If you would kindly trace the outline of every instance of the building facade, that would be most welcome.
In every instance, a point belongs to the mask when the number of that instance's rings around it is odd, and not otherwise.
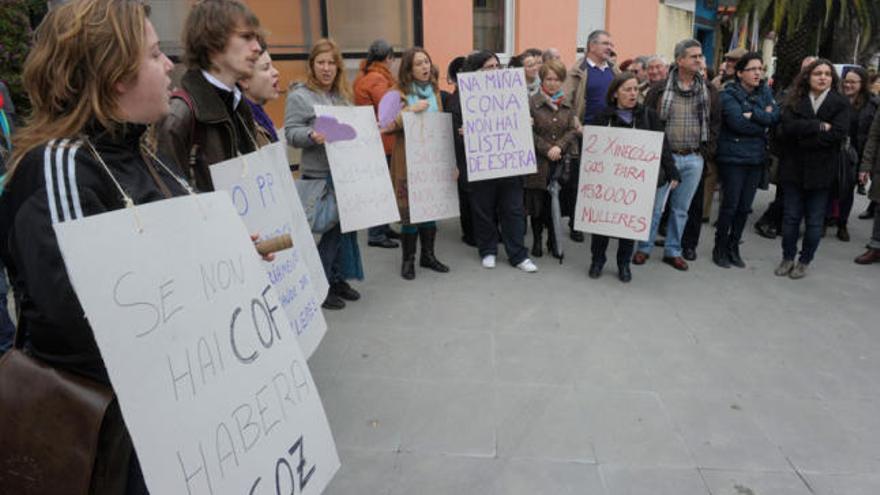
[[[696,0],[558,0],[551,2],[544,0],[246,0],[269,33],[270,52],[285,84],[304,79],[309,48],[318,38],[330,36],[343,48],[347,71],[353,78],[371,40],[385,37],[398,51],[416,45],[425,47],[441,71],[441,81],[445,81],[446,65],[455,57],[479,49],[493,49],[503,61],[527,48],[557,48],[568,66],[582,55],[588,34],[596,29],[605,29],[612,33],[619,62],[640,55],[660,53],[671,59],[673,45],[677,40],[694,35],[694,21],[703,17],[694,14]],[[189,2],[182,0],[152,0],[153,16],[164,50],[172,56],[181,55],[180,32]],[[283,118],[284,97],[268,104],[269,113],[279,126]],[[700,0],[699,4],[711,4],[713,0]]]

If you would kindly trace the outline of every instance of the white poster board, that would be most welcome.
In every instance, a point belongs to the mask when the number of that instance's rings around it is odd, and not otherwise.
[[[649,235],[663,144],[663,133],[659,132],[633,129],[595,126],[584,126],[580,168],[580,175],[574,225],[577,230],[609,236],[639,240],[647,240]]]
[[[156,494],[276,494],[276,484],[283,493],[321,494],[340,464],[321,401],[301,350],[245,228],[225,191],[194,196],[180,197],[55,225],[55,232],[73,286],[92,327],[142,467],[149,491]]]
[[[469,182],[535,173],[537,169],[525,76],[522,68],[462,73],[458,73],[458,90],[461,94],[460,98],[463,121],[463,132]]]
[[[457,168],[454,147],[451,114],[435,112],[402,112],[406,145],[407,190],[410,220],[412,224],[459,216],[458,188],[455,173]]]
[[[317,255],[314,240],[297,196],[290,197],[290,192],[281,182],[286,179],[293,181],[289,172],[277,166],[278,160],[286,170],[286,164],[284,144],[279,142],[262,148],[252,153],[209,166],[215,189],[228,191],[236,210],[251,233],[259,234],[262,240],[286,234],[291,235],[294,244],[292,248],[276,252],[274,261],[263,262],[269,281],[277,293],[290,325],[290,330],[296,335],[305,357],[310,357],[321,341],[327,328],[320,306],[325,296],[317,293],[315,276],[306,262],[305,254],[308,247]],[[318,268],[326,288],[327,282],[318,258]],[[298,219],[293,213],[296,207],[302,212]]]
[[[300,242],[299,250],[305,261],[312,278],[314,292],[320,301],[324,300],[329,290],[329,285],[317,247],[314,235],[311,230],[289,166],[286,145],[280,145],[276,143],[270,146],[264,147],[272,156],[271,162],[275,169],[280,182],[288,199],[293,217],[293,225],[294,239],[306,239],[310,238],[313,242]],[[283,135],[283,132],[277,135]]]
[[[371,106],[327,106],[315,105],[315,112],[317,117],[326,116],[335,118],[341,126],[350,126],[354,131],[354,138],[325,143],[325,147],[331,170],[340,218],[341,229],[343,233],[359,230],[401,220],[395,197],[374,111]]]

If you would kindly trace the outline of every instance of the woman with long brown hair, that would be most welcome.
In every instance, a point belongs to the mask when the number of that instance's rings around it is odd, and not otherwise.
[[[352,104],[352,91],[344,72],[344,65],[340,49],[332,39],[321,39],[312,47],[308,60],[308,76],[306,82],[294,84],[287,97],[285,113],[285,136],[289,145],[302,149],[301,169],[304,179],[317,180],[326,180],[332,185],[331,171],[324,144],[327,137],[313,128],[316,117],[314,105],[344,106]],[[355,233],[342,234],[339,224],[321,235],[318,245],[318,251],[330,286],[330,290],[322,306],[326,309],[341,309],[345,307],[345,300],[352,301],[360,299],[360,294],[346,282],[343,252],[343,242],[354,242]]]
[[[404,279],[411,280],[415,278],[415,257],[416,245],[421,239],[421,252],[419,265],[444,274],[450,269],[435,257],[434,250],[437,227],[433,221],[416,224],[411,223],[409,214],[405,138],[403,130],[403,113],[400,113],[387,131],[392,132],[395,138],[391,159],[391,174],[401,218],[402,261],[401,275]],[[398,87],[404,107],[402,112],[443,112],[436,71],[429,55],[423,48],[415,47],[406,51],[401,58],[398,77]]]
[[[779,180],[784,192],[783,235],[783,260],[775,271],[776,275],[799,279],[804,277],[819,245],[826,207],[835,172],[835,166],[841,151],[841,144],[848,134],[850,106],[845,97],[838,93],[839,78],[831,62],[824,59],[818,59],[807,66],[796,79],[790,94],[782,109],[782,119],[779,131],[780,139],[785,151],[780,165]],[[795,263],[801,221],[806,224],[800,255]]]
[[[19,330],[27,339],[30,354],[51,366],[71,371],[110,388],[108,377],[91,328],[68,277],[52,226],[56,224],[125,207],[120,188],[138,205],[185,193],[185,183],[148,149],[143,138],[146,128],[168,112],[171,63],[160,50],[158,37],[148,18],[148,7],[135,0],[73,0],[50,11],[35,33],[34,44],[23,70],[23,81],[33,107],[31,116],[15,137],[15,148],[0,205],[0,255],[9,272],[19,309]],[[118,407],[113,402],[104,415],[90,493],[146,493],[143,479]]]

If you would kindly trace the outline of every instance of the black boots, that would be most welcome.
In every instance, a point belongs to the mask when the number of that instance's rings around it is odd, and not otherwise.
[[[712,257],[713,263],[722,268],[730,268],[731,264],[728,251],[723,243],[716,241],[715,245],[712,252]]]
[[[407,280],[413,280],[415,277],[415,259],[416,245],[419,239],[421,240],[421,251],[419,263],[420,266],[441,273],[449,272],[449,267],[442,263],[435,257],[434,250],[437,228],[420,228],[418,234],[414,233],[401,233],[402,248],[402,256],[401,277]]]
[[[745,268],[746,266],[740,254],[739,249],[739,242],[738,240],[731,243],[731,245],[728,250],[728,258],[731,265],[740,268]]]
[[[746,266],[739,252],[739,240],[731,239],[728,241],[717,239],[712,254],[712,261],[718,266],[724,268],[729,268],[732,266],[739,268],[745,268]]]
[[[533,234],[533,247],[531,251],[531,255],[536,258],[540,258],[543,254],[542,243],[543,225],[540,219],[535,217],[531,217],[532,230]]]
[[[449,272],[449,267],[437,260],[434,253],[435,240],[437,231],[436,227],[434,228],[419,228],[419,234],[421,245],[420,266],[441,273],[445,273]]]
[[[407,280],[412,280],[415,278],[414,263],[417,240],[418,240],[418,234],[412,233],[401,233],[402,254],[401,277]]]

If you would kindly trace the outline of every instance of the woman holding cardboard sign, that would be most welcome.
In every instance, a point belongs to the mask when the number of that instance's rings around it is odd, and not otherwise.
[[[285,110],[285,136],[289,145],[303,150],[301,167],[304,180],[326,180],[328,185],[332,184],[330,166],[324,145],[328,136],[315,129],[316,118],[314,105],[351,105],[352,92],[345,75],[342,56],[337,44],[330,39],[320,39],[313,47],[308,58],[308,78],[306,83],[296,83],[288,95]],[[322,234],[318,244],[318,251],[331,288],[322,306],[326,309],[341,309],[345,307],[345,300],[352,301],[360,299],[360,294],[345,281],[344,243],[354,243],[355,233],[342,234],[338,224]],[[353,254],[355,260],[359,265],[359,254]]]
[[[535,273],[539,269],[528,256],[529,252],[524,243],[526,225],[523,200],[523,176],[512,176],[499,178],[469,182],[471,207],[475,236],[482,266],[488,269],[495,269],[499,234],[498,226],[501,230],[501,239],[504,244],[510,264],[527,273]],[[463,72],[490,71],[500,69],[500,62],[496,54],[490,51],[483,50],[469,54]]]
[[[440,273],[447,273],[450,269],[435,257],[434,250],[437,227],[433,221],[416,224],[410,223],[407,183],[407,173],[405,139],[403,131],[403,116],[401,112],[386,131],[392,132],[395,137],[391,158],[391,174],[401,218],[402,261],[401,276],[407,280],[415,279],[415,254],[417,241],[421,239],[421,251],[419,265]],[[398,84],[404,106],[403,112],[442,112],[442,106],[437,78],[430,56],[424,49],[415,46],[402,55],[399,71]]]
[[[655,111],[651,108],[638,104],[639,92],[638,80],[633,72],[623,72],[615,77],[609,87],[607,95],[607,108],[593,120],[592,125],[619,127],[663,132],[663,125]],[[664,201],[665,186],[668,182],[670,188],[675,188],[680,180],[665,136],[658,178],[658,193],[654,201]],[[606,259],[605,255],[610,238],[602,235],[592,234],[591,246],[592,260],[588,273],[589,277],[595,279],[600,277]],[[619,279],[626,284],[631,280],[630,260],[633,254],[634,240],[619,238],[618,242],[617,261]]]
[[[279,97],[279,71],[274,67],[265,39],[260,39],[261,54],[255,65],[253,76],[238,82],[245,96],[245,101],[250,108],[254,118],[256,131],[255,138],[259,146],[264,146],[278,141],[275,125],[264,109],[267,103]]]
[[[13,363],[34,362],[12,404],[7,401],[16,384],[0,383],[0,416],[27,438],[0,427],[4,448],[0,455],[0,464],[38,448],[32,463],[40,472],[31,473],[26,465],[3,476],[3,493],[146,493],[146,487],[90,325],[74,292],[53,229],[56,224],[187,193],[185,183],[146,146],[145,129],[169,112],[170,61],[160,50],[158,37],[148,18],[148,8],[138,1],[100,0],[73,0],[51,10],[36,31],[35,42],[24,66],[23,81],[34,108],[28,125],[20,130],[0,206],[0,232],[4,233],[0,255],[8,269],[19,306],[19,339],[28,338],[30,361],[17,350],[4,357],[2,377],[13,376]],[[46,368],[62,374],[53,380],[46,378]],[[55,416],[40,422],[43,412]]]

